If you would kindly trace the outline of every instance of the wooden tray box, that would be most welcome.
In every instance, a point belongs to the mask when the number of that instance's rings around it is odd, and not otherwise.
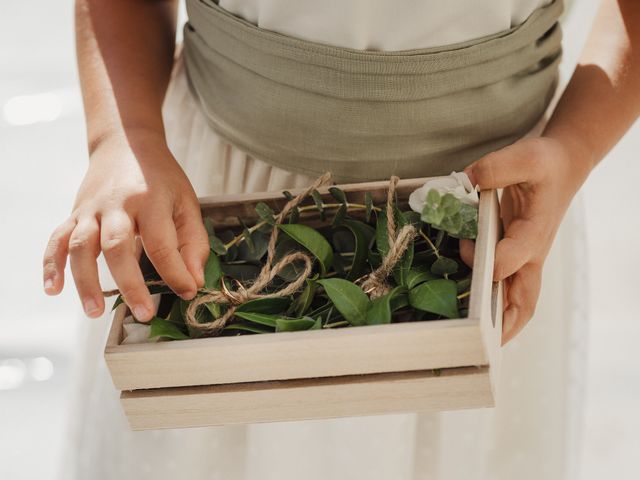
[[[297,420],[435,410],[487,407],[494,406],[493,386],[499,372],[502,310],[501,285],[492,282],[495,245],[500,235],[499,206],[496,191],[485,191],[480,194],[479,220],[468,318],[319,330],[122,345],[124,318],[130,314],[125,303],[116,308],[105,351],[106,360],[115,386],[122,391],[121,402],[134,430]],[[200,199],[203,216],[211,217],[217,225],[237,225],[237,216],[248,220],[257,218],[253,206],[262,200],[278,211],[286,201],[280,192],[204,197]],[[372,191],[375,204],[384,204],[388,181],[341,185],[351,202],[362,201],[365,191]],[[427,178],[400,180],[397,188],[398,198],[405,201],[410,192],[423,185]],[[327,188],[319,190],[329,202]]]

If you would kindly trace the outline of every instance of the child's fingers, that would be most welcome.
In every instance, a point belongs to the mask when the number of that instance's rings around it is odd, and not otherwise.
[[[103,215],[101,225],[101,246],[105,260],[113,278],[125,302],[131,309],[136,319],[140,321],[148,321],[154,316],[154,305],[142,274],[136,254],[134,221],[123,211],[112,211]]]
[[[91,317],[98,317],[104,309],[104,298],[101,291],[96,260],[100,252],[100,227],[96,216],[89,216],[80,218],[69,239],[69,247],[70,265],[76,288],[86,314]]]
[[[198,287],[204,287],[205,280],[204,275],[204,268],[210,253],[210,248],[208,236],[201,214],[199,205],[197,200],[188,206],[178,211],[175,217],[175,221],[179,251],[187,268],[193,277]]]
[[[159,275],[175,293],[184,299],[191,299],[197,294],[197,286],[193,277],[187,268],[183,259],[180,255],[176,227],[171,212],[166,212],[161,209],[155,208],[138,216],[138,225],[141,239],[146,253]]]
[[[69,239],[76,225],[76,221],[74,217],[69,217],[53,231],[47,244],[43,258],[43,283],[45,291],[48,295],[53,295],[57,294],[61,291],[64,284],[64,272],[68,253]]]

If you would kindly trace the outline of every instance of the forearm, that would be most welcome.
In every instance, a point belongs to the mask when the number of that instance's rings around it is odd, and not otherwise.
[[[640,114],[640,3],[636,0],[603,0],[577,67],[548,124],[543,135],[560,140],[572,153],[572,169],[580,180],[584,180],[590,171],[620,139]]]
[[[138,133],[165,138],[161,112],[162,104],[170,76],[175,45],[176,4],[175,0],[76,0],[76,43],[78,66],[87,126],[87,134],[90,152],[107,139],[118,138],[128,141]]]

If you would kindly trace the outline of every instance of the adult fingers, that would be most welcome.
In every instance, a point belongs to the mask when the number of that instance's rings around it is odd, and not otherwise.
[[[187,268],[194,279],[198,287],[204,287],[205,280],[204,275],[204,267],[208,259],[210,252],[210,246],[207,232],[203,222],[199,205],[196,199],[196,201],[178,210],[175,215],[175,226],[177,235],[178,249]]]
[[[154,305],[140,269],[139,260],[136,255],[134,222],[124,211],[107,213],[102,218],[100,242],[104,257],[113,278],[126,304],[130,306],[133,314],[136,319],[143,322],[148,321],[154,316]]]
[[[53,231],[46,246],[43,258],[43,283],[46,294],[55,295],[60,292],[64,284],[64,273],[69,246],[69,239],[77,223],[76,218],[69,217]]]
[[[463,261],[468,267],[473,268],[474,257],[475,245],[475,241],[468,239],[459,239],[459,248],[460,256]]]
[[[534,141],[527,143],[516,143],[486,155],[464,169],[473,184],[479,185],[481,189],[489,189],[504,188],[508,186],[527,182],[536,183],[542,179],[543,170],[540,165],[541,158],[536,152],[536,145]]]
[[[511,279],[508,291],[507,302],[507,306],[503,316],[503,324],[502,345],[504,345],[519,333],[533,316],[541,287],[542,265],[535,263],[528,263],[521,268]]]
[[[510,222],[506,229],[504,236],[497,244],[496,248],[494,270],[494,281],[500,281],[512,275],[517,271],[533,257],[536,252],[538,244],[541,240],[541,231],[534,220],[516,218]]]
[[[197,286],[193,277],[187,268],[178,248],[178,242],[176,228],[171,213],[166,213],[159,209],[155,209],[138,217],[138,226],[141,239],[146,253],[159,275],[175,293],[185,300],[191,300],[197,293]]]
[[[100,286],[96,259],[100,252],[100,245],[99,241],[100,227],[95,216],[80,218],[69,239],[69,249],[70,265],[76,288],[86,314],[91,317],[98,317],[104,309],[104,299]]]

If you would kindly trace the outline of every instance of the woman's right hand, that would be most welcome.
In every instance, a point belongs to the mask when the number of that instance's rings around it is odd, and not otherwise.
[[[71,269],[78,293],[88,316],[97,317],[104,312],[104,299],[99,281],[96,259],[102,250],[110,271],[125,301],[138,321],[149,321],[154,315],[152,300],[135,255],[135,236],[140,235],[145,252],[161,277],[175,293],[187,300],[195,296],[198,288],[204,286],[204,266],[209,255],[208,236],[202,220],[199,204],[194,190],[185,173],[170,152],[163,137],[147,134],[134,139],[108,139],[100,143],[91,154],[90,164],[76,197],[71,214],[51,235],[43,258],[43,276],[45,292],[50,295],[57,295],[63,289],[66,260],[69,255]]]

